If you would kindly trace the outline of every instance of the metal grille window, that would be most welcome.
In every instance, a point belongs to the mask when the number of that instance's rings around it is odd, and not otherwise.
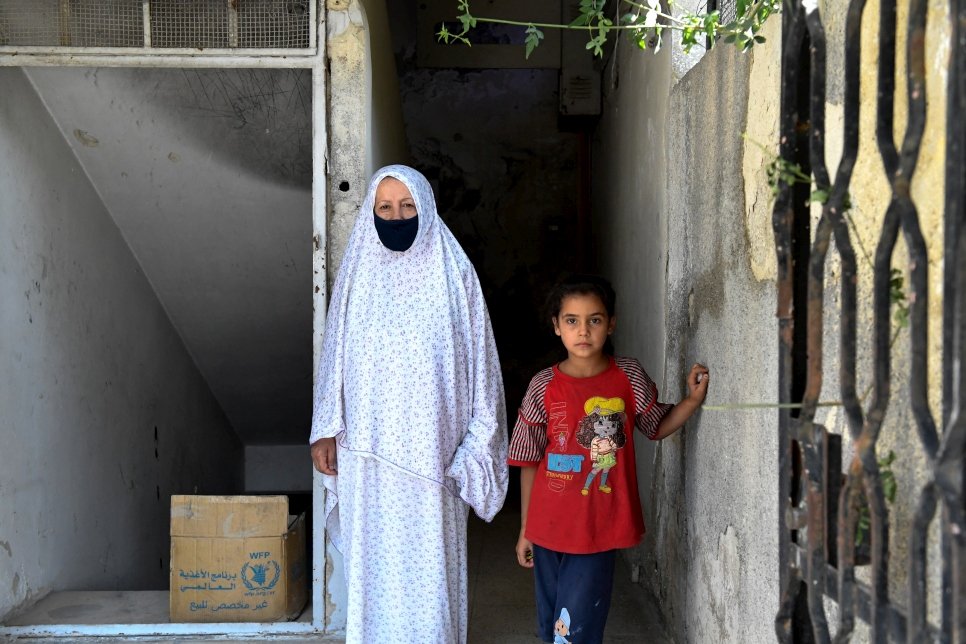
[[[64,47],[85,48],[191,49],[200,51],[211,49],[307,49],[311,47],[311,27],[314,7],[312,0],[0,0],[0,48],[25,47],[54,48]]]
[[[894,0],[879,2],[879,21],[863,23],[864,0],[850,0],[846,16],[843,65],[827,65],[828,41],[823,16],[815,3],[786,2],[783,13],[781,125],[781,158],[799,163],[825,197],[820,216],[812,219],[808,206],[810,186],[783,184],[774,208],[774,225],[779,267],[778,288],[780,401],[797,410],[783,413],[780,427],[781,513],[783,595],[775,626],[780,642],[849,641],[860,619],[869,625],[872,642],[961,642],[966,635],[966,516],[964,510],[966,359],[966,124],[966,1],[949,2],[951,41],[947,88],[943,290],[942,411],[936,415],[929,403],[929,270],[929,242],[912,186],[923,143],[926,126],[926,0],[910,0],[900,13]],[[868,254],[871,296],[865,300],[859,287],[865,254],[848,216],[850,184],[862,139],[873,139],[890,196],[877,224],[875,251]],[[898,458],[921,464],[921,475],[907,479],[904,496],[911,510],[906,521],[898,521],[885,491],[896,484],[882,462],[887,420],[899,413],[905,450]],[[825,108],[829,74],[842,74],[844,127],[841,155],[833,172],[827,164]],[[909,296],[901,359],[894,359],[892,324],[894,253],[905,252]],[[876,47],[875,132],[860,138],[861,68],[867,64],[861,43],[868,32]],[[847,427],[842,437],[831,433],[816,419],[823,382],[837,378],[836,392]],[[838,353],[838,375],[821,362],[830,348]],[[826,268],[834,262],[838,273],[834,297]],[[836,624],[825,611],[828,598],[839,604]],[[905,575],[905,592],[894,592],[889,580]],[[896,119],[896,103],[905,101],[906,118]],[[834,335],[822,327],[832,319],[838,328]],[[889,547],[902,538],[908,541],[901,551]],[[905,41],[905,56],[897,57],[897,42]],[[870,365],[864,375],[858,365]],[[870,396],[861,394],[867,382]]]
[[[223,2],[214,3],[201,0],[186,2],[179,0],[153,0],[150,5],[150,19],[152,46],[166,48],[229,48],[229,6]]]
[[[309,46],[309,0],[266,0],[258,3],[242,3],[238,11],[239,35],[238,46],[244,48],[305,48]]]
[[[97,0],[72,0],[68,3],[57,0],[1,0],[0,5],[0,45],[39,46],[118,47],[143,47],[142,4],[140,0],[116,0],[112,2],[101,2]]]

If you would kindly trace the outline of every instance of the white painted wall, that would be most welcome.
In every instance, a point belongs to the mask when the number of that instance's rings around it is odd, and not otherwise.
[[[0,619],[54,589],[164,589],[167,583],[169,494],[189,492],[229,493],[242,487],[242,451],[228,423],[96,191],[21,69],[0,67],[0,273],[0,509]]]
[[[640,52],[622,38],[617,45],[617,67],[612,61],[603,72],[604,101],[602,117],[595,137],[593,155],[594,234],[599,271],[611,280],[617,293],[617,326],[614,339],[616,353],[637,357],[657,384],[663,399],[674,400],[679,394],[676,381],[668,381],[665,372],[665,313],[667,250],[666,137],[664,124],[668,107],[668,88],[671,81],[670,58],[666,50],[658,55]],[[636,443],[638,476],[646,523],[651,534],[659,529],[657,522],[660,501],[653,493],[652,471],[661,445],[639,439]],[[643,565],[651,538],[649,534],[643,548],[629,553],[634,564]],[[648,570],[653,570],[653,561],[649,561]]]
[[[668,224],[667,375],[679,398],[685,373],[694,360],[707,363],[712,373],[708,405],[778,401],[778,341],[774,274],[755,272],[756,255],[775,256],[771,220],[748,217],[742,159],[745,133],[753,119],[777,124],[777,109],[769,115],[759,111],[762,105],[778,106],[778,78],[751,93],[752,77],[765,78],[770,73],[752,66],[760,61],[778,61],[777,50],[756,49],[754,56],[741,54],[733,47],[715,47],[672,89],[667,122],[668,160]],[[690,642],[774,642],[774,622],[780,596],[778,558],[778,411],[767,410],[701,411],[677,443],[669,443],[654,472],[666,489],[660,499],[658,525],[678,523],[673,530],[658,531],[653,542],[663,585],[680,609],[675,618]],[[758,168],[748,174],[764,179]],[[777,134],[763,138],[777,141]],[[779,20],[769,26],[780,29]]]
[[[85,68],[33,68],[26,72],[134,254],[195,361],[242,441],[248,444],[295,444],[304,442],[311,411],[311,178],[311,84],[308,70]]]

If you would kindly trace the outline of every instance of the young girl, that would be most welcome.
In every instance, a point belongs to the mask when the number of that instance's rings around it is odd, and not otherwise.
[[[609,338],[615,327],[615,294],[608,281],[598,277],[576,275],[556,286],[548,300],[553,326],[568,352],[566,360],[535,375],[524,397],[509,448],[509,464],[521,467],[522,522],[516,552],[519,565],[534,569],[539,637],[545,642],[561,641],[561,627],[572,644],[600,644],[610,603],[616,549],[635,546],[645,533],[637,486],[633,444],[634,427],[652,440],[661,440],[678,430],[705,400],[709,377],[708,368],[695,363],[687,377],[689,396],[674,406],[658,402],[656,387],[636,359],[610,356]]]

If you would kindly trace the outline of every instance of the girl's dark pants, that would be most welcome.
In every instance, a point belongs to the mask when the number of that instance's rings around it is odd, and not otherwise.
[[[538,636],[545,642],[554,642],[554,627],[564,607],[568,610],[570,621],[569,634],[564,637],[575,644],[600,644],[603,640],[603,633],[611,601],[613,576],[615,563],[615,550],[591,554],[569,554],[553,551],[534,544],[533,551],[538,627]]]

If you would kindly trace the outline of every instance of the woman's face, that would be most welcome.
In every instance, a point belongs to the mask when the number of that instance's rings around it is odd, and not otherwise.
[[[418,215],[412,195],[404,183],[392,177],[387,177],[378,184],[376,191],[374,207],[375,214],[383,220],[396,220],[409,219]]]

